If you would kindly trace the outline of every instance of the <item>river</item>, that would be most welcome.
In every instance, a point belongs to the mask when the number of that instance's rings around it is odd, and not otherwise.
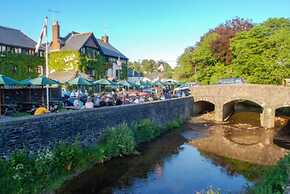
[[[269,165],[273,165],[289,151],[272,143],[274,135],[277,133],[277,129],[269,130],[265,130],[259,127],[257,123],[257,113],[245,113],[234,115],[231,121],[225,124],[215,124],[208,120],[208,115],[200,117],[194,117],[185,124],[182,129],[171,132],[152,142],[141,147],[140,155],[123,158],[117,158],[103,164],[99,164],[81,174],[68,182],[56,192],[60,194],[85,193],[90,193],[107,194],[111,193],[120,194],[134,193],[147,194],[187,194],[202,193],[212,187],[224,193],[244,193],[248,187],[254,184],[259,177],[260,173]],[[241,124],[243,117],[250,118],[251,122]]]

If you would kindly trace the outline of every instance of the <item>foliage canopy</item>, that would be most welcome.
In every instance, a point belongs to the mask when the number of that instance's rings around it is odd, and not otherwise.
[[[204,84],[208,84],[217,83],[219,79],[233,77],[240,77],[245,79],[248,83],[269,84],[280,84],[284,78],[289,78],[290,74],[290,19],[284,18],[271,18],[260,24],[253,25],[249,20],[238,18],[230,20],[214,29],[207,32],[195,46],[187,48],[179,58],[178,63],[174,75],[176,79],[187,81],[197,81]]]

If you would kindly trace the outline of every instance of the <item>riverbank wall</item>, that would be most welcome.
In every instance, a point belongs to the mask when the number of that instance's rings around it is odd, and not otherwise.
[[[14,118],[0,121],[0,156],[8,156],[15,151],[19,149],[25,149],[31,152],[36,152],[45,148],[50,148],[60,142],[71,143],[77,139],[85,146],[95,145],[99,140],[106,128],[115,126],[122,123],[132,124],[134,122],[144,119],[150,119],[155,123],[162,127],[175,120],[176,119],[187,119],[192,115],[193,107],[193,97],[185,97],[183,98],[173,99],[161,101],[157,101],[149,103],[98,108],[75,111],[70,111],[61,113],[49,114],[41,116],[32,116],[20,118]]]

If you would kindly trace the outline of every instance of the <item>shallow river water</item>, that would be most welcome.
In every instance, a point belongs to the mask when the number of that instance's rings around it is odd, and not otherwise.
[[[186,123],[182,130],[178,130],[165,135],[150,144],[142,146],[141,155],[114,159],[104,164],[99,164],[70,181],[65,184],[57,193],[96,193],[105,194],[110,193],[123,194],[127,193],[154,194],[193,194],[198,192],[202,193],[212,187],[224,193],[242,193],[258,179],[260,171],[268,167],[264,166],[274,164],[287,153],[287,150],[277,146],[272,143],[276,130],[265,130],[253,125],[232,123],[219,125],[206,121],[202,118],[194,117]],[[255,119],[255,114],[251,116]]]

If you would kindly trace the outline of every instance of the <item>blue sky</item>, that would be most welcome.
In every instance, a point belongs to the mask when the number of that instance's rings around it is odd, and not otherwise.
[[[197,0],[49,0],[45,1],[37,0],[7,0],[1,2],[1,16],[0,25],[5,26],[12,27],[20,29],[37,41],[44,16],[47,15],[52,23],[52,13],[47,12],[49,9],[61,11],[59,14],[55,14],[55,18],[59,20],[61,27],[61,35],[66,35],[69,31],[92,32],[98,37],[106,32],[110,37],[110,42],[132,60],[148,58],[165,60],[174,65],[177,57],[182,53],[185,48],[194,44],[206,32],[210,29],[227,20],[237,16],[251,19],[256,23],[263,21],[270,17],[290,17],[290,0]]]

